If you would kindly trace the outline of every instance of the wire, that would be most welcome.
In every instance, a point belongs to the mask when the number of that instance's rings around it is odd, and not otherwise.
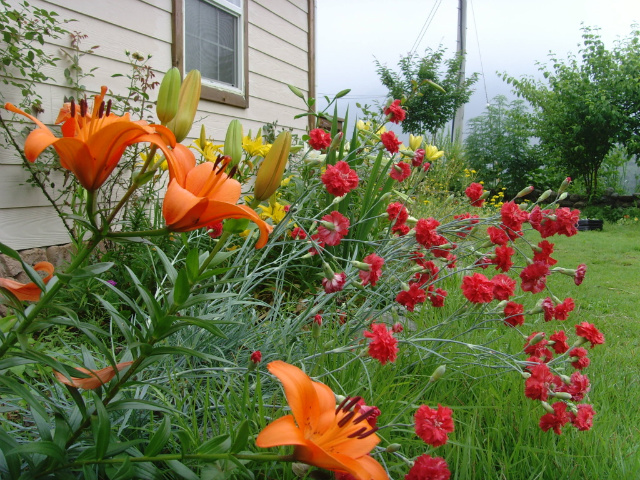
[[[473,4],[473,0],[469,0],[471,7],[472,14],[475,32],[476,40],[478,48],[478,52],[483,80],[486,103],[488,104],[490,103],[487,90],[486,77],[484,71],[482,58],[479,41],[478,31],[476,23],[476,18]]]
[[[414,43],[410,52],[410,56],[413,55],[422,41],[440,6],[443,0],[438,0],[434,4],[417,37]]]

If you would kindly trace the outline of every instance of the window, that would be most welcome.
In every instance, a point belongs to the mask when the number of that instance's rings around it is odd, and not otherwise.
[[[202,91],[201,98],[244,108],[248,108],[248,80],[247,11],[246,0],[174,0],[174,28],[173,63],[183,72],[198,68],[202,73]]]

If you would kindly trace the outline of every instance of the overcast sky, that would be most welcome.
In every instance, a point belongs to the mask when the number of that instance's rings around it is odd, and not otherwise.
[[[467,0],[467,71],[484,73],[476,85],[472,99],[465,109],[465,121],[482,113],[488,100],[500,94],[510,95],[510,88],[495,72],[506,72],[512,76],[537,75],[536,61],[546,62],[550,51],[565,59],[568,52],[577,53],[581,39],[581,24],[600,28],[600,34],[609,48],[615,39],[628,37],[634,25],[640,23],[640,0]],[[458,0],[317,0],[317,96],[330,95],[346,88],[351,88],[348,100],[340,103],[341,115],[349,102],[350,117],[355,113],[355,102],[372,104],[374,100],[384,101],[386,90],[381,84],[375,71],[374,58],[395,69],[399,58],[413,50],[422,55],[426,48],[436,48],[441,44],[447,48],[448,57],[455,53],[458,10]],[[421,38],[420,33],[427,23],[426,31]]]

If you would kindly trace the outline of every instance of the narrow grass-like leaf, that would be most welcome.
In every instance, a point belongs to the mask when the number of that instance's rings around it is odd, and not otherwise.
[[[98,459],[102,459],[109,448],[111,427],[109,416],[105,407],[101,400],[96,393],[92,391],[93,395],[94,403],[97,416],[94,422],[94,440],[96,452],[96,456]]]
[[[179,306],[185,303],[189,297],[191,289],[188,270],[186,269],[181,269],[179,272],[174,285],[173,297],[174,305]]]
[[[135,410],[139,410],[156,411],[168,413],[178,413],[176,410],[149,400],[137,399],[138,400],[128,399],[120,400],[109,403],[106,407],[107,411],[124,410],[132,409]]]
[[[53,442],[49,441],[36,441],[38,442],[33,442],[22,444],[9,451],[4,454],[8,457],[15,455],[36,454],[42,455],[46,457],[54,459],[58,462],[63,462],[65,457],[65,451]]]
[[[159,427],[153,435],[144,451],[145,456],[149,457],[154,456],[160,452],[164,447],[167,443],[171,435],[171,421],[169,416],[164,416],[163,420]]]
[[[188,252],[185,262],[186,270],[187,277],[190,283],[194,283],[198,280],[198,276],[200,265],[200,259],[199,250],[196,248],[191,248]]]
[[[156,252],[160,259],[163,264],[164,268],[171,283],[174,285],[177,277],[177,271],[170,260],[162,250],[156,247]]]
[[[0,243],[0,253],[4,254],[20,262],[21,260],[19,253],[8,246],[1,242]]]
[[[191,470],[182,463],[177,460],[170,460],[165,463],[173,470],[173,471],[182,478],[189,480],[200,480],[198,476]]]

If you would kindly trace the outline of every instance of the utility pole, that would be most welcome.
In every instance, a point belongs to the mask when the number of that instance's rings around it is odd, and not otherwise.
[[[457,54],[462,56],[459,73],[459,84],[463,83],[465,79],[466,49],[467,0],[459,0],[458,24],[457,35]],[[461,105],[457,110],[452,124],[451,137],[452,143],[458,135],[460,138],[462,135],[464,118],[464,105]]]

